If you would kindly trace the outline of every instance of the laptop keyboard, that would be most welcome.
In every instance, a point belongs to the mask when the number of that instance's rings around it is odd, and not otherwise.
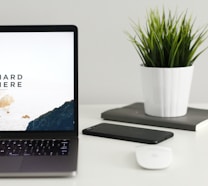
[[[30,140],[0,140],[0,156],[45,156],[68,155],[69,151],[69,147],[70,141],[68,140],[57,140],[53,139],[45,140],[47,139],[41,140],[43,139],[38,140],[34,140],[28,139]]]

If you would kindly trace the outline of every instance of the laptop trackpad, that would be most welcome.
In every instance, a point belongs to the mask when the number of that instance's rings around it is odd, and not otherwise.
[[[20,170],[21,168],[22,163],[23,161],[23,157],[17,156],[19,157],[14,157],[8,156],[10,157],[5,156],[4,157],[0,157],[0,172],[16,172]]]
[[[69,160],[69,156],[27,156],[29,157],[24,157],[21,167],[21,171],[24,172],[43,172],[60,171],[65,171],[68,169],[69,165],[68,166]]]
[[[42,176],[49,175],[53,173],[55,174],[53,175],[59,175],[56,173],[60,172],[61,173],[66,172],[68,176],[67,172],[72,171],[74,171],[73,166],[71,168],[70,163],[70,156],[41,156],[43,157],[35,156],[27,156],[29,157],[21,156],[14,156],[16,157],[8,156],[3,156],[5,157],[0,157],[0,177],[5,176],[5,177],[10,176],[28,176],[26,175],[33,176]]]

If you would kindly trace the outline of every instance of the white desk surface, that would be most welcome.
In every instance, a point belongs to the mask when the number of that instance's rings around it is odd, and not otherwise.
[[[59,186],[206,186],[208,183],[208,127],[204,128],[200,131],[195,132],[179,130],[154,127],[115,122],[105,121],[106,122],[114,123],[139,127],[166,130],[174,132],[174,137],[158,144],[165,147],[171,147],[173,151],[173,161],[170,167],[164,170],[146,170],[138,166],[135,157],[135,147],[143,144],[140,143],[123,141],[83,135],[81,132],[84,128],[97,124],[103,121],[100,117],[100,113],[108,109],[117,107],[119,105],[81,105],[79,108],[79,145],[78,168],[78,173],[76,177],[72,178],[8,178],[0,179],[0,185],[11,186]],[[208,108],[208,103],[206,107],[202,106],[199,108]]]

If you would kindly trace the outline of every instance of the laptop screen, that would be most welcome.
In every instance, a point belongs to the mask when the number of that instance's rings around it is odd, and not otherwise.
[[[71,131],[75,130],[74,103],[75,96],[74,93],[75,82],[74,77],[74,58],[75,50],[74,45],[75,36],[73,31],[62,30],[54,31],[39,31],[39,29],[27,31],[20,31],[21,29],[16,32],[14,31],[0,31],[0,131]]]

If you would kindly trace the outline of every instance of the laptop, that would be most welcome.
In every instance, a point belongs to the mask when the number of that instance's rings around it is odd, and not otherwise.
[[[42,25],[40,26],[0,26],[0,176],[7,177],[26,176],[74,176],[77,171],[78,139],[78,40],[77,27],[72,25]]]

